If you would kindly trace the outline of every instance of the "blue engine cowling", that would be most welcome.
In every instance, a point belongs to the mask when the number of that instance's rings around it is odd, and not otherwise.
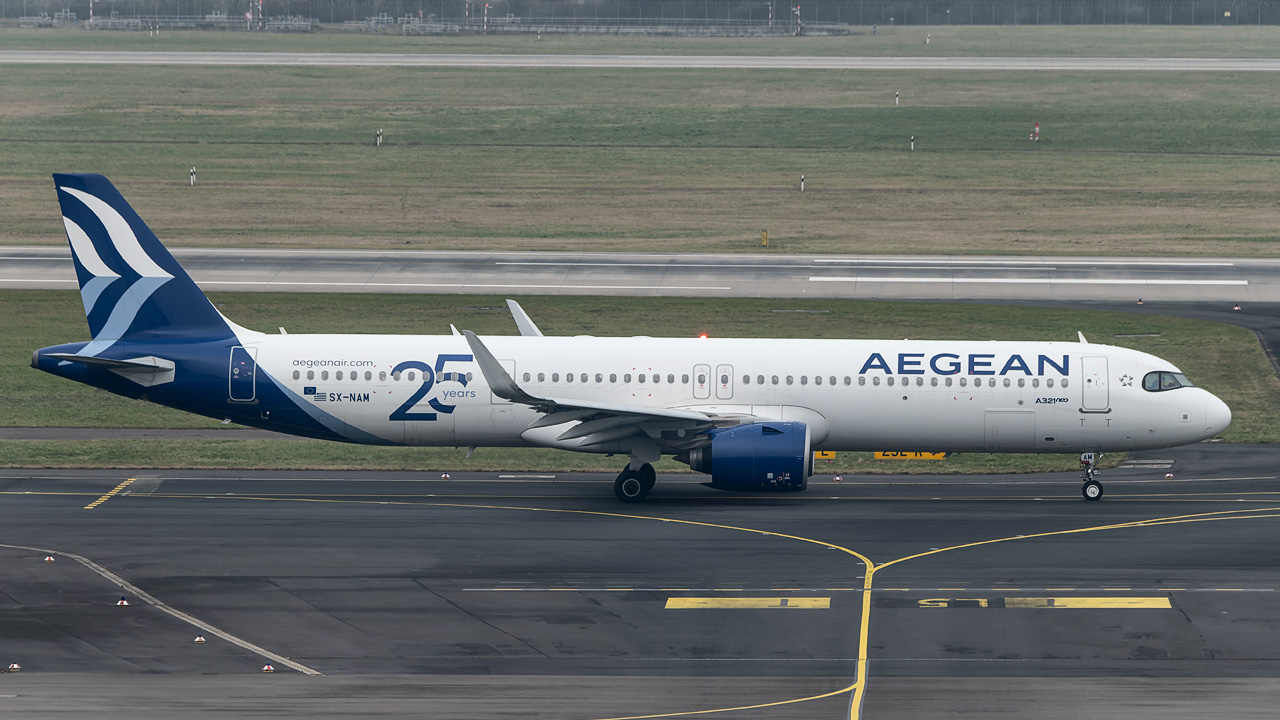
[[[690,451],[689,462],[691,469],[712,475],[711,488],[730,491],[800,491],[806,489],[807,479],[812,471],[809,430],[806,424],[797,422],[759,422],[711,431],[712,440],[709,445]]]

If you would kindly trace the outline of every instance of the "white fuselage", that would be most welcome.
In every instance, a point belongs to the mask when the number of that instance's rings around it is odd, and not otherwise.
[[[1212,437],[1230,422],[1230,412],[1218,398],[1197,387],[1160,391],[1144,390],[1142,378],[1152,371],[1178,372],[1170,363],[1138,351],[1088,343],[774,339],[706,339],[489,336],[483,340],[514,381],[531,395],[654,407],[692,409],[718,415],[807,423],[815,450],[897,450],[1019,452],[1115,451],[1168,447]],[[254,353],[259,367],[301,398],[359,431],[395,444],[449,446],[540,446],[603,452],[609,448],[578,448],[575,441],[556,441],[565,426],[529,430],[539,412],[494,397],[462,336],[253,335],[240,338]]]

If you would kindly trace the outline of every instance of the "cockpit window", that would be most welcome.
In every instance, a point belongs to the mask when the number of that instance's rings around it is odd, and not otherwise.
[[[1169,372],[1150,372],[1143,377],[1143,388],[1148,391],[1157,392],[1171,390],[1186,387],[1195,387],[1184,374]]]

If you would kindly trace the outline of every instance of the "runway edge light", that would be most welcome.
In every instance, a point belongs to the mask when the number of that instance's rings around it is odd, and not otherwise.
[[[264,673],[270,673],[274,672],[274,668],[271,664],[267,664],[263,666],[262,671]]]
[[[115,606],[129,606],[129,602],[127,601],[126,597],[122,596]]]
[[[7,669],[8,672],[17,672],[21,671],[21,666],[16,662],[10,664]]]
[[[196,644],[203,644],[207,642],[203,635],[197,635],[193,641]]]
[[[55,560],[53,556],[46,556],[43,562],[46,564],[50,564],[55,562]]]

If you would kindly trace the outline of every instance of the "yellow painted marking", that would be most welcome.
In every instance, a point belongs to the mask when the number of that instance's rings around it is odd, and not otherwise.
[[[136,478],[131,478],[116,486],[115,488],[84,507],[88,511],[96,508],[136,481]]]
[[[668,599],[665,609],[759,609],[774,608],[797,609],[830,609],[830,598],[798,598],[792,597],[750,598],[673,597]]]
[[[1026,597],[1022,598],[1004,598],[1005,608],[1030,608],[1035,609],[1056,608],[1079,609],[1118,609],[1123,608],[1146,609],[1171,609],[1171,603],[1167,597]]]
[[[948,453],[942,452],[910,452],[888,451],[876,451],[874,454],[874,459],[879,460],[941,460],[946,459]]]

